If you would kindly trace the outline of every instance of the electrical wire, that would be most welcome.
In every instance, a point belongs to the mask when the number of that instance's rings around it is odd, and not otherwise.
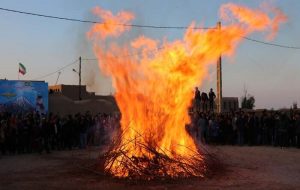
[[[78,61],[79,60],[77,60],[73,61],[73,62],[62,67],[57,70],[52,72],[36,78],[32,80],[39,80],[47,77],[57,73],[65,69],[66,68],[71,66],[72,65],[76,64]]]
[[[78,61],[79,60],[75,60],[75,61],[62,67],[59,69],[50,73],[44,75],[40,77],[33,79],[34,80],[39,80],[55,74],[65,69],[66,68],[71,66],[72,65],[76,64]],[[98,59],[92,58],[82,58],[82,61],[95,61]],[[141,54],[141,52],[138,53],[130,54],[123,56],[124,58],[128,57],[132,57],[132,56]],[[158,50],[163,49],[163,47],[160,47],[154,50],[148,51],[148,53],[154,52]]]
[[[300,49],[300,47],[293,46],[289,46],[280,44],[271,43],[258,40],[247,37],[242,37],[245,39],[249,41],[250,41],[263,44],[266,45],[274,46],[283,48],[296,49]]]
[[[96,21],[86,20],[72,18],[53,16],[49,15],[41,14],[36,13],[28,12],[0,7],[0,11],[12,12],[15,13],[28,15],[41,17],[53,19],[63,20],[68,21],[85,23],[96,24],[108,24],[108,23]],[[187,26],[164,26],[152,25],[148,25],[130,24],[118,23],[113,25],[118,25],[128,27],[144,28],[161,29],[186,29],[189,27]],[[280,44],[271,43],[254,39],[246,37],[242,37],[245,39],[249,41],[250,41],[266,45],[278,47],[292,49],[300,49],[300,47],[295,46],[291,46]],[[195,27],[192,29],[218,29],[215,27]]]
[[[85,23],[96,24],[108,24],[108,23],[102,22],[96,21],[86,20],[71,18],[54,16],[42,14],[35,13],[22,11],[4,8],[0,7],[0,10],[8,12],[10,12],[28,15],[41,17],[53,19],[63,20],[68,21]],[[117,24],[114,24],[113,25],[129,27],[145,28],[162,29],[186,29],[189,27],[185,26],[167,26],[149,25],[130,24],[119,23],[115,23]],[[215,27],[212,28],[208,27],[193,27],[193,29],[214,29]],[[109,23],[109,24],[113,24],[112,23]]]

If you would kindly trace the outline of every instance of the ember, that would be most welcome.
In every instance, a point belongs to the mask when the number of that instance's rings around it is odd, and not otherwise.
[[[280,23],[284,22],[287,18],[276,8],[267,8],[273,16],[272,18],[260,10],[255,10],[229,3],[222,6],[220,12],[221,17],[226,24],[221,30],[215,28],[207,30],[195,30],[196,23],[192,23],[185,33],[183,39],[172,42],[165,41],[161,42],[141,35],[126,46],[122,47],[116,43],[105,46],[107,38],[118,38],[125,32],[129,31],[131,27],[130,23],[135,18],[133,13],[122,11],[115,15],[110,12],[99,7],[93,9],[93,13],[101,18],[104,24],[95,24],[87,34],[88,38],[93,41],[95,55],[97,56],[101,70],[112,78],[116,99],[122,114],[121,123],[121,134],[116,138],[113,146],[105,156],[105,171],[114,176],[123,178],[148,179],[169,178],[204,177],[207,171],[207,158],[203,149],[197,147],[193,139],[187,132],[185,127],[191,121],[187,111],[192,102],[194,86],[201,85],[208,74],[208,67],[216,62],[217,58],[221,55],[229,56],[233,55],[235,48],[244,36],[256,31],[269,31],[272,38]]]

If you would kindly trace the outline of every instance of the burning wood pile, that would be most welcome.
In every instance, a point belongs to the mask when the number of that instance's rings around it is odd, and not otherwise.
[[[135,179],[155,179],[201,177],[205,176],[208,171],[208,163],[211,158],[203,148],[199,149],[194,140],[186,131],[186,125],[192,122],[187,112],[193,98],[193,88],[202,84],[209,75],[209,68],[214,65],[220,55],[231,56],[238,45],[244,37],[256,31],[270,31],[268,39],[274,38],[280,24],[286,21],[285,15],[276,8],[264,5],[261,9],[255,10],[230,3],[223,5],[220,9],[220,15],[224,24],[221,29],[214,28],[200,30],[193,22],[185,32],[183,38],[170,42],[165,39],[163,42],[143,36],[139,36],[126,45],[117,42],[118,38],[134,27],[131,23],[135,16],[130,12],[122,11],[114,15],[110,12],[99,7],[93,8],[93,13],[102,19],[102,24],[94,24],[86,36],[93,42],[94,52],[99,61],[101,71],[111,77],[115,92],[115,96],[122,115],[121,122],[121,134],[104,157],[104,168],[106,172],[116,177]],[[271,18],[263,11],[271,13]]]
[[[108,174],[112,174],[118,177],[128,177],[129,179],[150,180],[165,180],[181,178],[198,177],[204,177],[204,175],[207,171],[207,164],[205,164],[205,154],[201,153],[197,151],[189,150],[189,147],[183,147],[187,150],[188,154],[184,156],[182,155],[177,155],[171,152],[171,150],[161,150],[158,146],[151,143],[143,142],[142,137],[144,136],[140,135],[136,138],[123,144],[119,144],[122,142],[115,142],[109,151],[103,157],[105,161],[104,166],[105,172]],[[128,150],[127,148],[129,144],[133,144],[138,150],[139,148],[141,152],[144,152],[144,154],[140,156],[132,155],[131,152],[133,150]]]

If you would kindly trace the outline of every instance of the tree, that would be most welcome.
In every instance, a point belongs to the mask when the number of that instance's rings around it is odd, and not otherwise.
[[[293,104],[292,108],[294,109],[298,109],[297,102],[293,102]]]
[[[253,109],[255,106],[255,100],[254,96],[253,96],[249,94],[248,95],[247,89],[244,89],[244,95],[245,96],[241,97],[241,108],[244,109]]]

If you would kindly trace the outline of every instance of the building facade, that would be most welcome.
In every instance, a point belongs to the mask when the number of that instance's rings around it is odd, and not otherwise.
[[[238,97],[223,97],[222,100],[222,112],[226,112],[237,111],[239,108],[239,102]]]
[[[115,100],[113,96],[107,96],[97,95],[93,92],[89,92],[86,90],[86,86],[81,86],[81,88],[77,85],[64,85],[62,84],[60,85],[49,86],[49,111],[53,113],[59,113],[63,115],[80,113],[84,113],[88,111],[95,114],[100,113],[113,113],[119,111]],[[79,89],[81,89],[81,100],[79,100]]]

